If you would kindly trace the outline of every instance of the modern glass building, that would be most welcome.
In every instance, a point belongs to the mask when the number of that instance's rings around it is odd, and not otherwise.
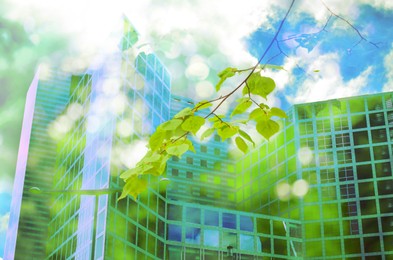
[[[56,143],[48,137],[47,129],[49,125],[64,109],[67,103],[68,89],[69,81],[66,76],[59,73],[52,72],[52,77],[44,82],[39,80],[40,72],[37,72],[27,94],[26,103],[24,114],[23,129],[21,135],[11,207],[9,226],[7,232],[4,259],[43,259],[45,255],[46,240],[47,234],[47,223],[50,221],[48,197],[44,195],[37,197],[28,192],[30,188],[38,185],[44,189],[51,189],[56,155]]]
[[[160,124],[187,106],[193,106],[194,100],[171,95],[169,73],[154,53],[140,49],[139,36],[125,18],[124,34],[119,44],[119,50],[99,68],[91,69],[80,75],[67,75],[53,72],[43,79],[38,72],[28,92],[5,254],[5,259],[291,259],[388,259],[392,253],[393,223],[392,166],[393,110],[392,93],[386,93],[296,105],[288,111],[288,119],[281,121],[281,131],[268,142],[264,142],[243,157],[234,159],[229,156],[230,144],[215,136],[204,142],[192,140],[197,153],[188,152],[180,158],[174,157],[168,162],[166,178],[150,177],[148,191],[142,193],[136,200],[130,197],[118,201],[123,182],[119,177],[120,173],[132,166],[145,149],[145,138]],[[29,193],[30,187],[38,187],[47,192],[39,194]],[[308,185],[299,186],[298,180],[305,180]]]
[[[284,122],[281,132],[271,141],[263,144],[237,163],[236,171],[244,174],[239,176],[240,187],[237,193],[238,206],[242,209],[251,209],[255,212],[299,220],[302,224],[303,243],[300,250],[307,259],[390,259],[393,253],[392,238],[392,196],[391,191],[393,182],[392,171],[392,120],[393,110],[391,92],[362,96],[305,104],[295,105],[288,113],[289,119]],[[309,192],[300,200],[287,194],[281,197],[276,194],[281,184],[292,185],[299,179],[305,179],[309,185]]]

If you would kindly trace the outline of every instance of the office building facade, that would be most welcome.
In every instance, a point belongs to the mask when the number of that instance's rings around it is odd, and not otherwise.
[[[149,189],[135,200],[129,196],[122,200],[118,200],[123,182],[118,176],[131,165],[145,148],[145,138],[160,124],[187,106],[193,106],[193,100],[171,95],[169,73],[155,54],[139,50],[138,35],[126,19],[118,51],[102,67],[88,70],[84,74],[71,76],[53,73],[42,80],[37,73],[28,94],[5,255],[5,259],[72,259],[261,259],[269,258],[286,259],[365,259],[375,257],[386,259],[392,253],[393,215],[389,212],[393,204],[393,196],[389,192],[392,186],[392,125],[393,119],[392,94],[388,93],[296,105],[288,111],[288,119],[281,121],[281,130],[268,142],[264,142],[241,158],[229,158],[229,142],[222,142],[217,135],[203,142],[192,139],[197,153],[188,152],[180,158],[174,157],[168,163],[166,176],[170,183],[157,177],[149,178]],[[79,190],[106,190],[106,193],[80,194]],[[28,193],[33,186],[49,192],[38,194]],[[295,187],[298,180],[305,180],[308,186],[302,186],[299,193]]]
[[[391,202],[392,196],[390,191],[393,181],[391,164],[393,159],[392,150],[392,92],[296,105],[288,111],[289,119],[283,122],[282,130],[269,142],[265,143],[238,162],[236,172],[242,172],[237,198],[240,209],[251,209],[255,212],[299,220],[302,224],[303,242],[300,249],[306,259],[388,259],[393,252],[391,236],[392,224]],[[300,179],[306,180],[309,186],[307,194],[300,200],[289,193],[279,197],[279,187],[288,187]]]

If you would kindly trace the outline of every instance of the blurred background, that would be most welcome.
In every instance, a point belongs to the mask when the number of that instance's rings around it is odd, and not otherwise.
[[[83,71],[88,65],[103,61],[95,59],[97,54],[110,53],[114,32],[121,29],[118,22],[122,15],[127,15],[147,43],[151,45],[172,75],[172,89],[174,94],[192,97],[196,100],[206,99],[215,95],[214,85],[218,78],[215,74],[226,67],[247,67],[253,64],[266,48],[291,1],[286,0],[270,2],[257,0],[239,1],[219,0],[215,1],[201,0],[184,1],[168,0],[125,1],[115,0],[109,3],[102,1],[92,1],[0,0],[0,207],[0,257],[2,257],[6,231],[8,223],[10,202],[26,93],[38,65],[41,69],[54,68],[71,72]],[[320,2],[311,6],[305,1],[296,1],[294,8],[277,41],[264,62],[282,65],[286,71],[266,71],[277,81],[277,92],[268,100],[272,104],[286,109],[292,104],[369,93],[393,90],[393,57],[391,25],[393,21],[393,3],[387,0],[335,1],[325,1],[331,12]],[[335,13],[348,20],[334,18]],[[230,80],[223,93],[229,88]],[[348,21],[357,28],[352,28]]]

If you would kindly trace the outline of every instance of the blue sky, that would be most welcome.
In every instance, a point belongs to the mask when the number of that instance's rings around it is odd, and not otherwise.
[[[289,69],[287,77],[292,77],[279,86],[280,90],[275,94],[281,98],[282,106],[287,107],[294,103],[307,102],[333,98],[393,90],[390,86],[391,80],[388,54],[392,52],[392,46],[393,32],[389,29],[393,21],[393,12],[387,10],[374,8],[368,5],[360,5],[356,7],[357,11],[356,19],[340,14],[359,30],[361,36],[348,24],[340,19],[333,16],[327,24],[325,30],[321,30],[328,20],[329,12],[320,21],[316,21],[310,13],[302,13],[302,20],[294,23],[288,23],[284,29],[284,33],[279,40],[295,37],[291,41],[280,41],[280,47],[283,52],[294,60],[295,67],[288,57],[282,54],[272,61],[274,63],[287,65]],[[272,37],[273,32],[259,29],[248,38],[248,45],[252,55],[259,56]],[[275,45],[272,49],[272,56],[281,52]]]
[[[163,1],[149,0],[139,2],[116,0],[109,3],[97,2],[91,7],[91,1],[70,0],[61,4],[43,0],[5,0],[0,3],[5,11],[2,22],[9,27],[9,31],[0,31],[0,79],[2,91],[0,95],[0,162],[4,168],[0,173],[0,257],[2,256],[13,181],[24,99],[29,84],[38,65],[58,67],[70,71],[82,68],[91,62],[94,55],[106,48],[104,39],[111,39],[111,35],[118,25],[114,21],[125,13],[145,39],[160,56],[171,72],[173,80],[173,91],[178,94],[204,99],[214,96],[214,85],[217,80],[217,72],[228,66],[249,67],[266,47],[290,0],[270,1],[250,0],[246,1],[224,0]],[[285,108],[294,103],[315,101],[324,99],[393,90],[393,50],[392,46],[393,2],[389,0],[372,0],[325,1],[331,10],[351,22],[367,40],[378,43],[379,49],[364,41],[354,47],[360,38],[350,26],[344,22],[333,18],[323,32],[316,34],[324,25],[330,14],[321,2],[297,0],[293,11],[283,29],[280,40],[295,37],[291,40],[279,42],[287,56],[280,55],[270,63],[284,65],[285,71],[271,71],[265,72],[277,81],[277,91],[271,96],[271,103]],[[13,40],[9,46],[4,44],[5,39]],[[269,55],[274,55],[278,50],[276,46]]]

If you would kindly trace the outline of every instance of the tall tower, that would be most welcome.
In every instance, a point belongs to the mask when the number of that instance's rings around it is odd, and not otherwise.
[[[390,209],[393,207],[391,190],[393,186],[392,165],[392,132],[391,127],[393,115],[392,93],[377,94],[295,105],[288,113],[289,119],[285,120],[281,131],[269,142],[265,142],[237,163],[237,169],[243,171],[244,175],[241,185],[243,190],[238,204],[242,209],[301,221],[304,242],[299,246],[305,257],[312,259],[324,259],[331,257],[335,259],[352,257],[356,258],[378,257],[378,259],[388,259],[388,255],[393,254],[391,235],[393,214]],[[299,179],[305,180],[309,186],[308,193],[301,199],[290,197],[291,187]],[[283,194],[279,187],[285,187]]]
[[[52,72],[46,80],[40,80],[40,73],[37,72],[27,94],[18,158],[11,205],[10,219],[5,248],[4,259],[43,259],[45,255],[46,240],[47,234],[47,224],[49,221],[49,211],[48,196],[42,196],[38,197],[29,193],[29,189],[38,186],[49,190],[52,186],[56,154],[56,143],[47,137],[49,124],[59,115],[66,105],[69,92],[69,80],[66,76],[59,73]]]

